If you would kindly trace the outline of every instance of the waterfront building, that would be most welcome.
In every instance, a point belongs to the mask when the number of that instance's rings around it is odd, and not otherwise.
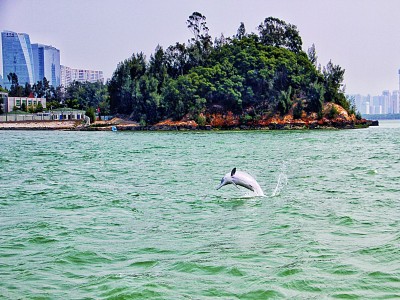
[[[24,105],[27,111],[29,107],[36,107],[40,104],[42,105],[43,109],[46,109],[46,98],[41,98],[21,97],[5,97],[4,99],[3,97],[4,104],[3,102],[4,108],[4,112],[8,113],[13,111],[14,107],[21,109]]]
[[[104,80],[103,71],[92,70],[82,69],[76,69],[61,65],[61,84],[65,87],[69,86],[73,81],[84,82],[90,82],[92,83],[100,81],[100,82],[104,82]]]
[[[79,120],[84,119],[85,113],[85,111],[68,108],[60,108],[56,109],[47,111],[50,115],[50,120]]]
[[[49,84],[55,87],[60,86],[61,82],[60,75],[60,51],[54,47],[46,45],[40,44],[32,44],[32,49],[34,61],[35,77],[35,82],[42,81],[45,77],[49,82]]]
[[[11,73],[15,73],[18,77],[18,81],[20,85],[24,85],[25,83],[34,84],[35,80],[33,55],[29,35],[24,33],[18,33],[10,31],[4,31],[1,33],[2,43],[3,71],[4,80],[3,81],[4,85],[8,90],[11,86],[11,83],[6,76]]]

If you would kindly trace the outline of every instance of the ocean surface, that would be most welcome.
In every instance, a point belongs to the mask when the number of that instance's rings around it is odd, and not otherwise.
[[[400,121],[380,121],[381,126],[355,130],[176,132],[80,132],[55,131],[0,131],[0,299],[400,299]],[[234,167],[253,175],[264,190],[266,197],[254,197],[250,191],[230,185],[219,190],[215,189],[224,175]]]

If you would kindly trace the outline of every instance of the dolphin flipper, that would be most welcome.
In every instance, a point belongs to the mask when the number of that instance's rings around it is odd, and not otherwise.
[[[232,183],[235,187],[239,189],[239,188],[235,182],[233,180]]]

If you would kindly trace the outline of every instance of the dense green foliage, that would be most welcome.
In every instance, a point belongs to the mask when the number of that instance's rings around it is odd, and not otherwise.
[[[158,46],[147,62],[143,53],[135,54],[118,65],[109,84],[110,105],[111,113],[129,114],[132,119],[145,123],[152,123],[165,118],[179,119],[188,114],[196,120],[203,112],[224,112],[231,111],[237,114],[254,115],[279,113],[286,114],[292,107],[293,103],[299,103],[295,117],[301,116],[300,107],[307,112],[321,113],[324,101],[334,102],[349,110],[350,106],[342,91],[342,85],[344,70],[330,62],[322,71],[317,67],[317,58],[314,45],[309,49],[308,56],[302,49],[302,40],[295,26],[275,18],[267,18],[258,27],[259,34],[252,33],[246,34],[245,24],[241,23],[236,35],[230,38],[220,37],[212,41],[203,15],[195,11],[186,22],[193,35],[187,45],[179,43],[169,46],[166,50]]]

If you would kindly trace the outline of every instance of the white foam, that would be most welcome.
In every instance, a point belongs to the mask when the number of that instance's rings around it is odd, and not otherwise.
[[[288,182],[288,178],[286,174],[286,166],[284,165],[281,170],[281,171],[278,176],[277,183],[274,190],[271,195],[272,197],[277,196],[278,196],[287,184]]]

